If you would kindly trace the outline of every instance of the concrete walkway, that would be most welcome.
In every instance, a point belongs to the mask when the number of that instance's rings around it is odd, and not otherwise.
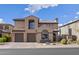
[[[4,49],[3,48],[7,49],[11,48],[10,49],[14,48],[12,49],[17,48],[79,48],[79,45],[75,44],[63,45],[58,43],[57,42],[55,46],[53,43],[48,44],[42,43],[28,43],[24,42],[26,43],[22,42],[24,43],[20,42],[22,43],[9,42],[10,43],[5,43],[4,45],[0,45],[0,49]]]

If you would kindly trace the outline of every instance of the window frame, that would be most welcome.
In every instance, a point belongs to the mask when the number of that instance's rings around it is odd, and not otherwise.
[[[28,23],[28,29],[35,29],[35,21],[32,19],[30,19]]]

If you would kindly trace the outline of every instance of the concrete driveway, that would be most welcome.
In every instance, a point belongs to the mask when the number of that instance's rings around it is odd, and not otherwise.
[[[19,42],[11,42],[7,43],[3,44],[5,45],[0,45],[0,49],[4,49],[3,48],[7,49],[11,49],[14,48],[12,49],[17,48],[79,48],[79,45],[76,44],[64,45],[56,43],[56,45],[55,45],[52,43],[48,44],[44,43],[31,43],[21,42],[17,43]]]

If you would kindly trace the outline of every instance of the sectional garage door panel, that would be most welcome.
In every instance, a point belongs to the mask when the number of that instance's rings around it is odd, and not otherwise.
[[[36,42],[36,33],[28,33],[27,36],[27,42]]]
[[[24,42],[24,34],[22,33],[15,33],[15,42]]]

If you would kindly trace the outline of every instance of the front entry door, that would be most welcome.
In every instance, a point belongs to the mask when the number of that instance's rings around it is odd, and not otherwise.
[[[57,37],[55,36],[57,36],[57,32],[53,32],[53,42],[56,42]]]
[[[50,42],[49,37],[49,32],[47,30],[43,30],[41,34],[41,40],[40,41],[41,43]]]

